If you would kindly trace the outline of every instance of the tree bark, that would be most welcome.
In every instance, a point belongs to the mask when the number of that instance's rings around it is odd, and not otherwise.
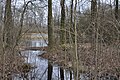
[[[61,67],[60,69],[60,74],[61,80],[64,80],[64,71]]]
[[[53,42],[53,31],[52,18],[52,0],[48,0],[48,44],[49,48],[52,48],[54,40]]]
[[[48,60],[48,80],[52,80],[52,75],[53,67]]]
[[[6,47],[7,46],[13,45],[13,41],[14,43],[13,38],[13,33],[12,35],[13,25],[12,15],[11,4],[11,0],[6,0],[5,10],[4,21],[4,37],[3,35],[4,39],[3,37],[4,43],[6,43]]]
[[[82,66],[80,65],[78,65],[78,51],[77,47],[78,49],[77,45],[78,47],[77,42],[77,21],[76,14],[77,4],[77,0],[75,0],[74,15],[74,27],[75,33],[74,31],[75,35],[74,39],[75,43],[74,41],[75,45],[75,55],[74,53],[75,57],[75,63],[77,63],[73,65],[76,66],[74,71],[75,73],[75,80],[78,80],[79,79],[79,75],[78,72],[79,74],[78,66]],[[81,63],[80,61],[79,63]]]
[[[61,28],[60,33],[60,38],[61,44],[64,44],[65,42],[65,0],[61,0],[61,26],[60,30]]]
[[[70,69],[70,80],[72,80],[72,71]]]
[[[91,15],[92,27],[93,31],[92,36],[92,47],[94,56],[93,56],[95,64],[94,62],[94,68],[93,73],[94,71],[93,76],[94,74],[94,80],[97,80],[98,70],[98,29],[97,16],[98,15],[97,12],[97,0],[92,0],[91,3]]]
[[[65,44],[65,0],[61,0],[61,20],[60,33],[60,42],[61,44]],[[64,80],[64,71],[61,67],[60,69],[60,74],[61,80]]]
[[[12,18],[11,2],[11,0],[6,0],[5,8],[4,19],[4,24],[3,33],[2,40],[3,44],[2,48],[3,46],[2,55],[2,74],[3,80],[5,79],[10,80],[12,80],[12,75],[11,77],[12,73],[12,63],[14,59],[14,54],[11,52],[13,52],[12,48],[13,50],[14,41],[13,36],[14,30],[14,26],[13,28],[14,24]],[[9,66],[5,66],[6,62]],[[6,71],[7,69],[7,73]],[[6,76],[8,77],[5,77]]]
[[[96,21],[97,7],[97,1],[96,0],[92,0],[91,3],[91,21],[94,22]]]
[[[70,13],[70,31],[71,37],[69,38],[72,38],[72,41],[75,42],[74,39],[74,34],[73,34],[75,30],[74,29],[73,16],[73,1],[75,0],[71,0]]]
[[[48,0],[48,52],[51,53],[54,45],[53,38],[53,31],[52,18],[52,0]],[[48,59],[48,80],[52,80],[52,72],[53,68]]]
[[[118,0],[115,0],[115,5],[116,3],[115,10],[115,17],[117,21],[118,19]]]

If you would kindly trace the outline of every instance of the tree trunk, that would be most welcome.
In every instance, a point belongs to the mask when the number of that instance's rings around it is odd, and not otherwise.
[[[94,59],[94,63],[95,61],[94,65],[94,69],[93,72],[95,73],[93,73],[94,79],[95,80],[97,80],[97,76],[98,74],[97,69],[98,71],[98,64],[97,66],[98,62],[98,32],[97,19],[97,0],[92,0],[91,3],[91,15],[92,27],[93,31],[92,36],[92,48],[94,56],[93,55]]]
[[[94,22],[96,21],[97,7],[97,1],[96,0],[92,0],[91,3],[91,21]]]
[[[6,0],[5,10],[4,21],[4,39],[3,39],[6,44],[6,47],[12,45],[13,45],[13,33],[12,35],[13,25],[12,15],[11,6],[11,0]]]
[[[61,44],[65,44],[65,0],[61,0],[61,24],[60,28],[61,26],[60,31],[60,42]],[[64,80],[64,71],[61,67],[60,69],[60,74],[61,80]]]
[[[72,71],[70,69],[70,80],[72,80]]]
[[[64,71],[61,67],[60,69],[60,74],[61,80],[64,80]]]
[[[80,65],[78,65],[78,51],[77,47],[78,49],[77,40],[77,21],[76,14],[77,4],[77,0],[75,0],[74,14],[74,27],[75,33],[74,31],[75,35],[74,39],[75,43],[74,41],[75,48],[75,52],[74,57],[75,55],[75,60],[74,60],[76,64],[74,64],[74,68],[75,68],[74,73],[75,71],[74,75],[75,73],[75,78],[73,79],[78,80],[79,79],[79,75],[78,72],[79,74],[78,66],[82,66]],[[79,63],[81,63],[80,61]],[[76,66],[77,67],[75,67],[75,66]]]
[[[115,0],[116,5],[115,8],[115,17],[117,21],[118,18],[118,0]]]
[[[48,45],[50,49],[53,47],[53,42],[54,44],[53,37],[53,31],[52,18],[52,0],[48,0]]]
[[[0,20],[1,18],[0,23],[1,23],[3,19],[3,5],[0,5]],[[0,2],[0,4],[1,4],[1,3]]]
[[[48,0],[48,52],[51,53],[54,45],[53,38],[53,31],[52,18],[52,0]],[[48,80],[52,80],[52,72],[53,68],[48,59]]]
[[[75,30],[74,29],[73,16],[73,1],[75,0],[71,0],[71,1],[70,14],[70,35],[71,33],[70,37],[72,40],[72,42],[76,42],[74,40],[74,34],[73,34]]]
[[[97,1],[96,0],[92,0],[91,3],[91,19],[92,31],[93,29],[92,33],[91,44],[92,42],[91,46],[92,44],[92,49],[95,50],[95,42],[96,30],[97,16]],[[94,52],[95,52],[95,51],[94,50]]]
[[[14,43],[13,35],[14,31],[13,33],[14,30],[12,16],[11,4],[11,0],[6,0],[5,9],[4,18],[4,22],[3,35],[2,40],[3,44],[2,59],[2,63],[3,61],[2,65],[3,69],[2,67],[2,72],[3,80],[5,79],[12,80],[12,75],[11,77],[12,71],[13,67],[12,69],[12,63],[14,60],[14,54],[12,52],[14,51],[12,51]],[[5,66],[6,62],[9,66]],[[7,73],[6,71],[7,69]],[[8,77],[5,77],[6,76]]]
[[[48,80],[52,80],[52,75],[53,67],[48,60]]]
[[[65,0],[61,0],[61,26],[60,30],[61,28],[60,33],[61,31],[60,36],[60,40],[61,44],[64,44],[65,42]]]

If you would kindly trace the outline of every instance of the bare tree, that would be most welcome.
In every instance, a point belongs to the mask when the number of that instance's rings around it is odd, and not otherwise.
[[[75,33],[74,31],[75,36],[74,40],[75,42],[75,49],[74,47],[75,51],[75,55],[74,53],[75,57],[75,60],[74,60],[76,64],[73,65],[76,66],[75,69],[74,73],[75,71],[75,78],[73,79],[78,80],[79,80],[79,77],[78,72],[79,74],[78,66],[81,66],[79,65],[78,64],[78,52],[77,48],[78,50],[77,45],[78,47],[77,42],[77,24],[76,26],[77,22],[76,18],[77,20],[76,16],[76,12],[77,4],[77,0],[75,0],[74,15],[74,27]]]
[[[61,45],[62,44],[66,43],[65,42],[65,0],[61,0],[61,28],[60,33],[61,31],[60,36]]]
[[[74,31],[73,25],[74,27],[73,18],[73,4],[74,0],[71,0],[70,9],[70,32],[69,30],[70,34],[70,38],[72,38],[73,43],[74,41],[74,34],[71,34],[75,32]]]
[[[3,80],[6,79],[11,79],[11,74],[12,70],[11,72],[12,68],[11,70],[12,67],[12,64],[11,64],[13,61],[14,57],[14,53],[12,53],[12,50],[14,42],[13,35],[13,31],[12,30],[14,29],[13,25],[14,27],[12,17],[11,3],[11,0],[6,0],[5,10],[4,19],[4,23],[3,36],[2,35],[3,39],[2,37],[3,42],[2,40],[3,44],[2,59],[3,63],[2,70]],[[9,62],[6,58],[8,57],[5,56],[9,56],[8,59],[10,59]],[[6,67],[7,69],[8,67],[8,73],[4,73],[7,71]],[[9,64],[9,66],[5,66],[5,64],[8,64]],[[7,75],[7,78],[4,76]],[[6,63],[6,59],[7,61],[7,63]],[[9,52],[10,50],[10,54]]]
[[[13,26],[12,14],[11,5],[11,0],[6,0],[5,10],[4,21],[4,30],[5,34],[3,35],[5,35],[3,41],[4,39],[4,43],[6,43],[6,46],[9,46],[13,44],[12,32]]]
[[[53,46],[53,41],[54,43],[53,38],[53,31],[52,18],[52,0],[49,0],[48,3],[48,45],[51,50]]]
[[[92,45],[93,51],[95,64],[94,65],[94,71],[93,69],[94,73],[94,79],[97,80],[97,69],[98,71],[97,67],[98,69],[97,63],[98,65],[97,61],[98,63],[97,59],[98,61],[98,30],[97,26],[98,28],[97,23],[97,0],[92,0],[91,3],[91,15],[92,27],[93,31],[92,36],[92,42],[93,40]]]
[[[65,0],[61,0],[60,4],[61,2],[61,22],[60,35],[60,42],[61,44],[65,44]],[[64,71],[61,67],[60,69],[60,72],[61,80],[64,80]]]
[[[52,18],[52,0],[48,0],[48,46],[49,50],[47,51],[51,52],[53,48],[54,43],[52,42],[54,42],[53,39],[53,31]],[[53,68],[49,61],[48,62],[48,80],[52,80],[52,72]]]

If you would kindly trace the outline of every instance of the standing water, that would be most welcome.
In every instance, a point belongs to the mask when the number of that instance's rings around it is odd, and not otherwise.
[[[18,74],[15,75],[14,80],[47,80],[48,68],[48,60],[38,56],[39,55],[43,54],[45,51],[41,51],[37,50],[38,51],[28,50],[24,50],[26,51],[21,51],[21,54],[24,56],[26,56],[25,61],[25,63],[27,63],[31,64],[34,68],[30,70],[27,74],[28,74],[27,77],[27,79],[24,79],[24,77]],[[42,40],[29,40],[25,41],[27,47],[42,47],[47,46],[47,45],[45,41],[41,39]],[[53,65],[52,80],[61,80],[60,77],[60,67],[57,65]],[[64,70],[64,77],[65,79],[63,80],[70,80],[70,71],[66,70]],[[81,76],[81,80],[88,80],[83,77],[85,76]]]

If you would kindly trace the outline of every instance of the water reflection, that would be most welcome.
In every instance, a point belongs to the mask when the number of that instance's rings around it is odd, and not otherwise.
[[[48,70],[47,72],[48,66],[48,60],[37,56],[43,53],[43,51],[22,51],[22,54],[27,57],[26,59],[26,63],[30,63],[34,65],[33,66],[37,67],[36,68],[31,70],[29,73],[28,78],[29,76],[29,80],[47,80],[47,74]],[[52,80],[60,80],[60,74],[59,67],[56,65],[53,66]],[[68,71],[65,73],[66,79],[64,80],[70,80],[68,79],[69,77],[69,73],[68,75],[69,72]],[[16,79],[14,80],[22,80],[22,78],[20,77]]]
[[[47,80],[48,76],[48,60],[41,57],[39,57],[37,56],[44,53],[44,51],[39,51],[25,50],[27,51],[23,51],[20,53],[24,56],[26,56],[25,61],[25,63],[29,63],[33,65],[34,69],[30,69],[32,70],[28,73],[28,80]],[[46,41],[42,39],[40,40],[28,40],[24,41],[25,46],[28,47],[40,47],[47,46],[47,41]],[[58,65],[54,65],[53,68],[52,76],[52,80],[61,80],[60,77],[60,67]],[[64,80],[70,80],[70,71],[68,70],[63,70],[64,72]],[[89,72],[87,77],[86,74],[80,74],[80,80],[90,80],[88,76],[90,75]],[[20,76],[22,75],[17,74],[16,75],[14,78],[14,80],[27,80],[22,78],[24,77]],[[110,79],[106,78],[105,77],[104,75],[103,78],[100,79],[100,78],[97,80],[112,80]],[[73,73],[72,72],[72,76],[73,78]],[[37,35],[32,35],[35,36]],[[116,79],[112,79],[113,80],[114,80]],[[37,36],[39,36],[38,34]],[[73,80],[75,79],[71,79]]]
[[[44,51],[37,51],[27,50],[25,51],[21,51],[21,53],[24,57],[25,55],[25,63],[29,63],[32,64],[34,68],[27,74],[28,80],[47,80],[48,76],[48,60],[41,57],[38,57],[38,55],[40,55],[44,53]],[[40,40],[28,40],[24,41],[25,46],[28,47],[40,47],[47,46],[47,41],[46,41],[42,39]],[[57,64],[53,66],[52,76],[52,80],[61,80],[60,75],[60,68]],[[64,80],[70,80],[70,71],[68,70],[63,70],[64,72],[63,77],[64,75]],[[14,79],[15,80],[27,80],[25,79],[21,76],[21,75],[17,75]],[[85,76],[81,74],[80,78],[82,78],[79,80],[87,80],[89,79],[85,78]],[[73,75],[71,76],[73,77]],[[73,80],[75,79],[71,79]]]
[[[27,40],[24,42],[26,47],[38,47],[47,46],[47,41],[43,40]]]
[[[31,36],[32,37],[48,37],[48,35],[47,34],[43,34],[39,33],[41,34],[36,33],[32,33]]]
[[[43,51],[39,51],[25,50],[27,51],[22,51],[21,53],[24,57],[25,55],[25,63],[29,63],[33,65],[34,67],[34,69],[33,69],[29,72],[27,76],[28,78],[28,80],[47,80],[48,66],[48,60],[37,56],[43,53],[45,52]],[[26,41],[25,42],[27,47],[40,47],[47,46],[47,45],[44,40],[38,40],[40,41],[36,40],[32,41],[34,40],[28,40]],[[53,68],[52,76],[52,80],[60,80],[60,74],[59,67],[56,65],[54,65]],[[16,80],[24,80],[22,76],[18,75],[13,79]],[[65,73],[66,79],[64,80],[69,80],[69,72],[67,72]]]

